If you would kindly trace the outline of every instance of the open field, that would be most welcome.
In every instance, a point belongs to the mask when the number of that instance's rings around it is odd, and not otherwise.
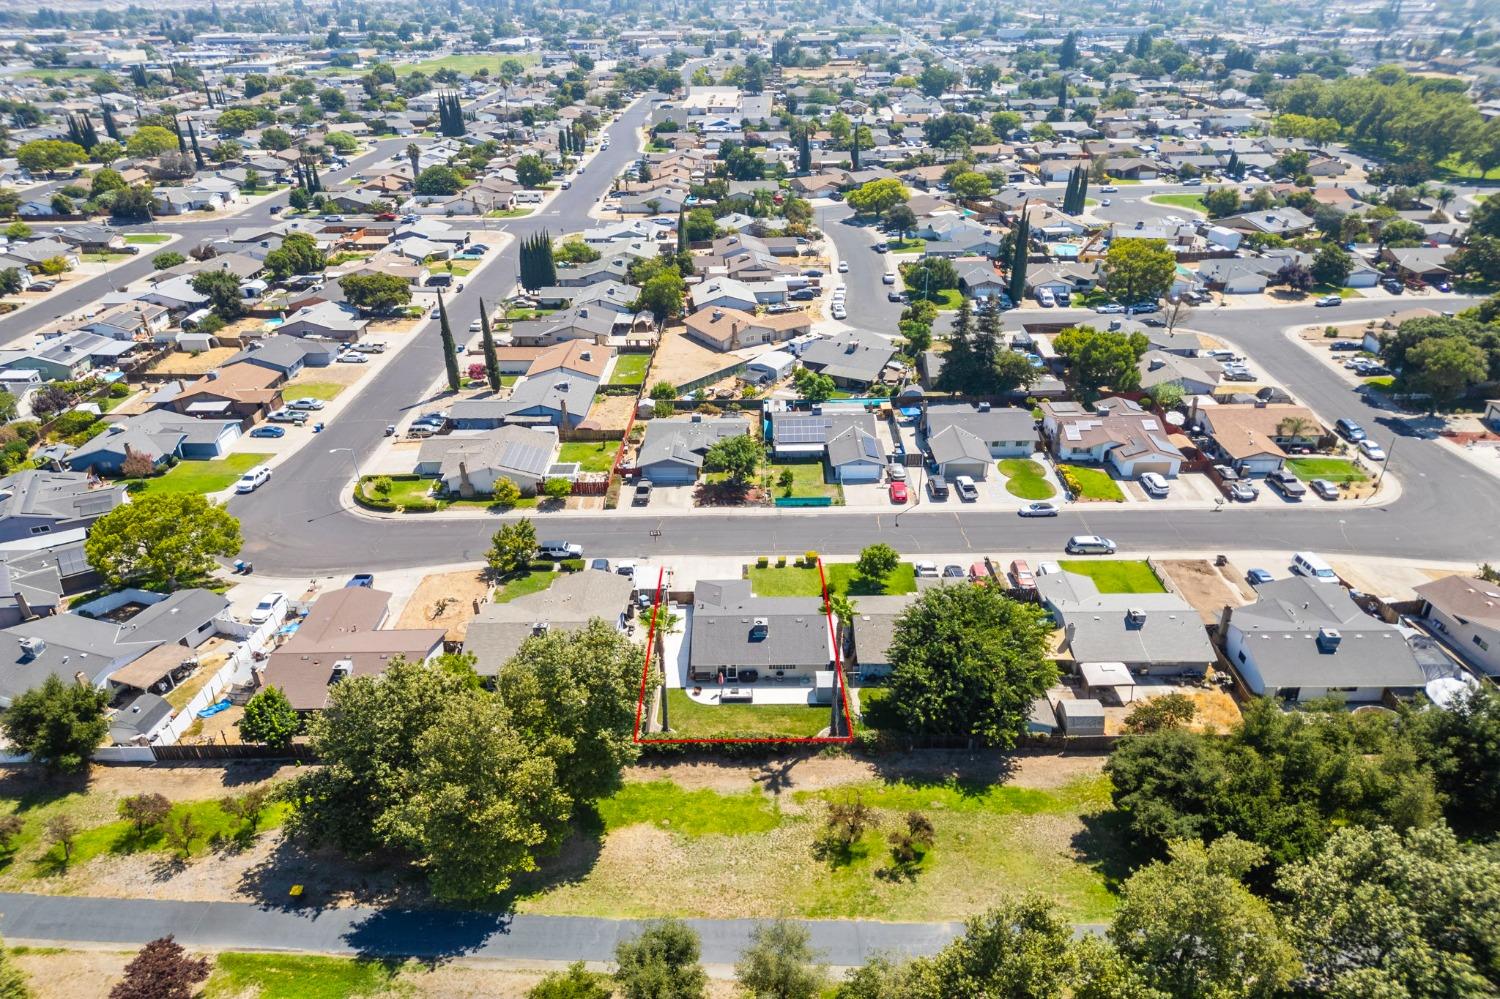
[[[230,454],[223,458],[205,461],[183,460],[164,474],[144,480],[146,493],[213,493],[230,487],[248,470],[269,459],[272,454],[247,452]]]
[[[1063,570],[1090,577],[1094,581],[1101,593],[1161,593],[1167,591],[1146,561],[1112,560],[1066,560],[1059,563]]]
[[[497,74],[503,60],[513,59],[527,66],[535,65],[540,58],[535,53],[512,54],[451,54],[441,57],[395,66],[397,76],[407,76],[420,72],[430,75],[446,68],[462,74],[472,75],[483,69],[488,69],[491,75]]]

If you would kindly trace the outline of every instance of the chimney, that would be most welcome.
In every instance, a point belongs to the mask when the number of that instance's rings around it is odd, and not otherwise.
[[[1336,652],[1341,643],[1341,633],[1335,628],[1324,627],[1319,630],[1317,641],[1317,645],[1320,652],[1330,654]]]

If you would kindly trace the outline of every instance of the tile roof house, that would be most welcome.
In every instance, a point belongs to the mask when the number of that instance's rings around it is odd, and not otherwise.
[[[1036,586],[1044,604],[1051,609],[1064,633],[1064,647],[1077,663],[1122,663],[1132,674],[1160,676],[1204,676],[1217,657],[1198,612],[1176,593],[1101,593],[1091,577],[1069,572],[1050,572],[1036,577]]]
[[[1265,474],[1280,468],[1286,457],[1285,447],[1315,447],[1327,433],[1312,411],[1296,404],[1265,404],[1201,406],[1197,412],[1198,420],[1222,453],[1237,470],[1250,475]]]
[[[323,593],[315,602],[291,638],[270,654],[262,678],[264,684],[280,687],[297,711],[319,710],[326,705],[330,686],[349,677],[381,675],[396,657],[420,663],[443,651],[444,629],[382,629],[388,618],[390,593],[367,587],[347,587]]]
[[[1417,586],[1414,591],[1423,600],[1422,615],[1436,633],[1468,663],[1489,677],[1500,677],[1500,584],[1455,574]]]
[[[1059,461],[1101,464],[1126,478],[1136,478],[1149,471],[1171,478],[1177,476],[1184,457],[1179,448],[1169,440],[1169,431],[1157,418],[1126,398],[1114,397],[1100,401],[1092,412],[1076,402],[1043,400],[1040,405],[1043,415],[1043,433]]]
[[[1409,696],[1422,690],[1430,678],[1409,642],[1406,630],[1365,613],[1341,585],[1295,576],[1259,586],[1256,603],[1227,611],[1224,646],[1226,656],[1251,693],[1293,702],[1337,694],[1347,701],[1365,703],[1382,700],[1386,695]]]
[[[835,656],[828,616],[824,613],[820,597],[760,597],[752,594],[750,581],[741,579],[725,581],[699,581],[695,587],[689,634],[689,674],[695,680],[714,680],[720,673],[749,667],[767,674],[812,678],[813,673],[831,670]]]
[[[546,590],[521,596],[507,603],[487,603],[467,625],[463,650],[476,656],[475,670],[483,677],[495,676],[506,662],[513,658],[527,638],[552,632],[577,631],[596,618],[622,629],[630,612],[634,584],[631,578],[615,573],[587,569],[579,572],[561,573]]]

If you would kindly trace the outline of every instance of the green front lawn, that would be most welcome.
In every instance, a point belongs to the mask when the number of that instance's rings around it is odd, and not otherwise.
[[[1336,483],[1365,481],[1367,477],[1366,473],[1352,461],[1339,458],[1309,457],[1287,458],[1285,465],[1295,476],[1304,481],[1323,479]]]
[[[1058,563],[1063,570],[1087,576],[1093,579],[1101,593],[1162,593],[1167,591],[1147,562],[1136,560],[1068,560]]]
[[[1364,379],[1362,384],[1377,392],[1388,393],[1393,389],[1394,383],[1394,376],[1385,375],[1387,376],[1376,376]]]
[[[157,245],[168,241],[172,238],[169,234],[154,233],[134,233],[125,235],[125,243],[135,245]]]
[[[1006,477],[1006,489],[1011,494],[1024,499],[1033,500],[1042,500],[1052,498],[1056,493],[1056,488],[1045,478],[1045,469],[1041,464],[1031,459],[1003,459],[997,463],[1000,473]]]
[[[247,471],[272,457],[265,453],[237,453],[218,459],[206,461],[184,460],[164,474],[144,480],[146,493],[214,493],[230,487]]]
[[[805,497],[830,496],[837,506],[842,503],[842,490],[838,484],[825,482],[824,468],[821,462],[771,463],[762,474],[762,478],[775,497]],[[779,483],[784,469],[792,472],[792,483],[789,490]]]
[[[824,569],[830,594],[851,596],[887,594],[891,595],[915,592],[916,586],[912,563],[901,563],[883,581],[871,580],[859,574],[854,563],[825,563]],[[806,568],[793,566],[760,568],[752,566],[749,571],[753,591],[760,596],[822,596],[822,585],[817,567]]]
[[[578,463],[582,471],[591,472],[608,472],[613,466],[614,459],[619,447],[619,442],[613,441],[601,442],[571,442],[561,445],[558,458],[559,463]]]
[[[485,218],[497,218],[504,219],[524,217],[532,214],[534,209],[529,207],[522,207],[510,209],[490,211],[485,214]]]
[[[1124,495],[1118,484],[1102,469],[1086,466],[1064,464],[1058,466],[1060,475],[1078,499],[1083,501],[1124,502]]]
[[[802,738],[814,736],[829,726],[831,719],[830,707],[790,704],[701,704],[692,700],[684,690],[670,688],[667,692],[670,731],[659,734],[654,733],[646,738],[680,738],[697,739],[739,737],[762,738]]]
[[[609,379],[610,384],[633,385],[639,385],[643,383],[652,355],[643,353],[637,354],[621,354],[616,359],[614,368]]]
[[[311,398],[327,401],[333,400],[349,386],[334,382],[307,381],[309,382],[293,382],[284,386],[282,390],[283,398],[289,402],[296,399]]]
[[[1149,196],[1146,200],[1151,203],[1159,205],[1181,208],[1207,215],[1206,211],[1200,194],[1172,193],[1170,194],[1160,194]]]
[[[888,241],[889,252],[899,253],[922,252],[925,248],[926,239],[915,237],[910,237],[901,239]]]
[[[958,309],[962,303],[964,297],[958,289],[941,289],[930,291],[924,295],[917,290],[908,286],[908,291],[911,295],[913,301],[924,298],[933,303],[939,311],[953,311]]]
[[[525,595],[542,591],[548,589],[558,577],[560,573],[553,571],[537,571],[527,570],[508,578],[494,591],[493,598],[495,603],[509,602]]]

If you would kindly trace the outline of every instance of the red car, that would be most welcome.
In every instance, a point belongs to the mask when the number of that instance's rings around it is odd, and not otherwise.
[[[892,502],[896,504],[904,504],[908,502],[909,495],[906,483],[901,481],[894,481],[889,484],[889,495]]]
[[[393,213],[379,213],[374,217],[378,221],[395,221],[398,217]]]

